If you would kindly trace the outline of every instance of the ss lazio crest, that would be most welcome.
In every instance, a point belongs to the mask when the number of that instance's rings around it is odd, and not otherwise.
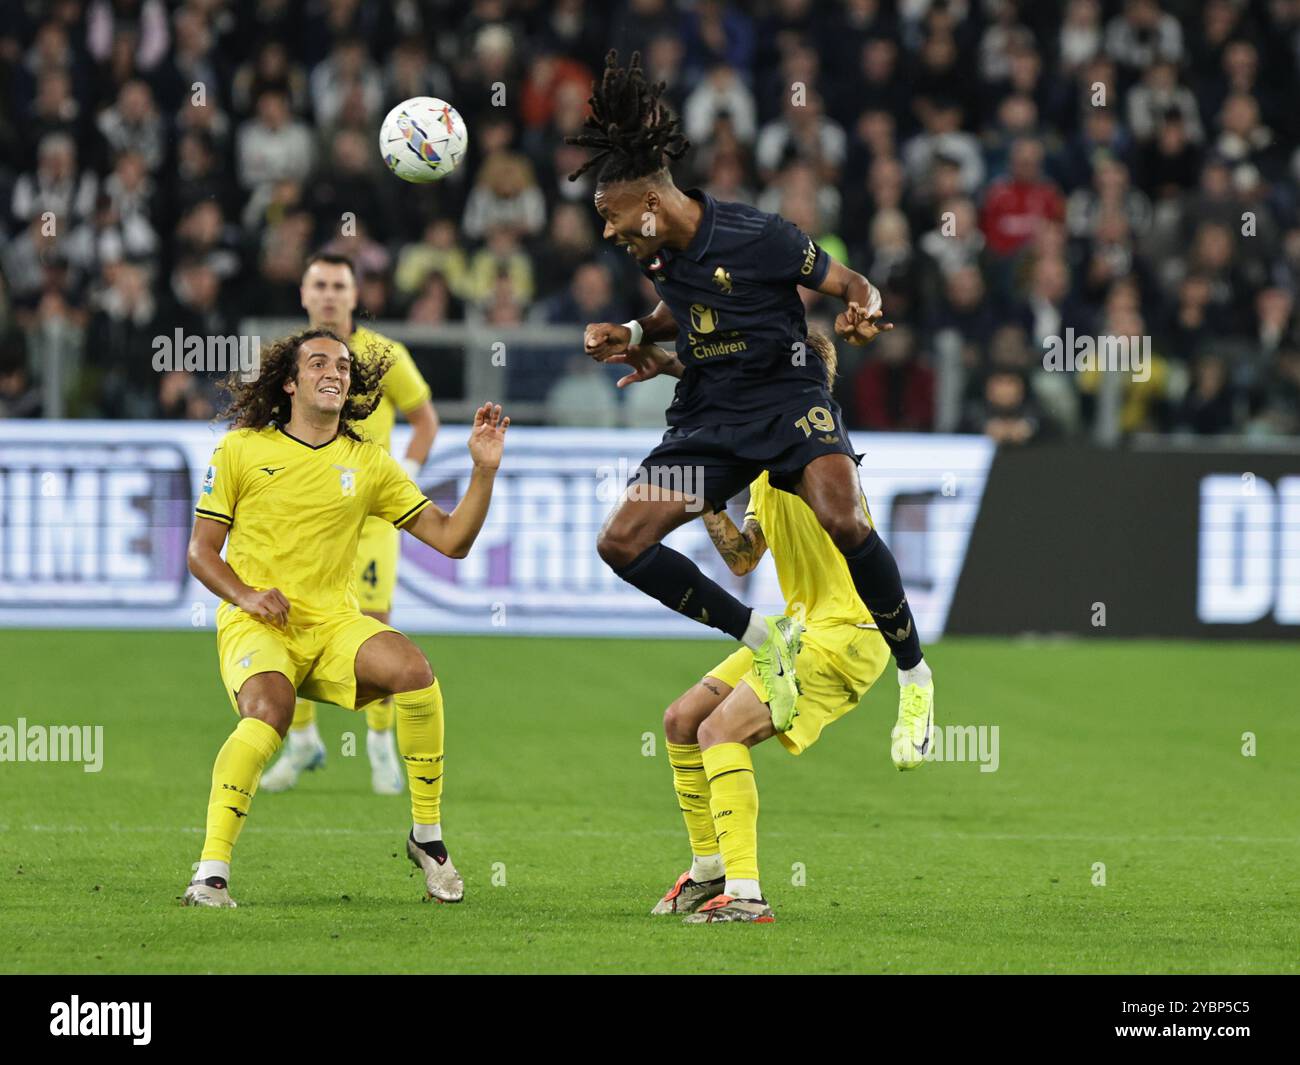
[[[340,487],[342,496],[356,496],[356,488],[355,473],[358,472],[358,468],[351,468],[333,464],[333,468],[340,471]]]

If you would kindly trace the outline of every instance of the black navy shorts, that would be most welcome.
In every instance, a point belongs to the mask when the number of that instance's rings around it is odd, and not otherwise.
[[[708,426],[669,428],[658,446],[643,460],[629,481],[629,488],[642,484],[701,497],[716,512],[766,470],[773,487],[794,493],[803,471],[813,460],[827,454],[846,454],[858,464],[862,456],[854,451],[844,427],[841,410],[828,393],[812,393],[796,408],[743,423]]]

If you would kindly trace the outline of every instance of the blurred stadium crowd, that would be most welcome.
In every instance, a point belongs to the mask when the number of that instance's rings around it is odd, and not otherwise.
[[[172,334],[235,335],[246,315],[300,316],[297,288],[305,257],[323,247],[353,257],[364,315],[428,325],[470,321],[491,328],[625,319],[649,311],[655,296],[625,255],[601,242],[590,179],[566,180],[586,155],[562,141],[583,122],[590,85],[610,47],[642,50],[649,76],[665,81],[694,149],[676,169],[677,182],[785,215],[880,287],[895,330],[867,349],[843,348],[838,392],[851,427],[881,430],[971,430],[1013,443],[1087,434],[1095,422],[1101,375],[1044,371],[1044,339],[1065,333],[1150,337],[1155,364],[1145,383],[1125,378],[1117,410],[1122,432],[1300,435],[1300,202],[1300,0],[613,0],[171,0],[0,0],[0,196],[7,231],[0,260],[0,416],[38,416],[50,394],[43,376],[59,355],[59,404],[69,416],[211,418],[219,401],[208,377],[153,369],[153,337]],[[391,105],[416,94],[453,101],[470,127],[470,156],[451,181],[406,187],[383,170],[376,129]],[[509,383],[509,398],[544,401],[557,390],[572,399],[557,420],[617,424],[622,400],[605,372],[571,350],[546,353]],[[830,332],[832,302],[805,290],[811,322]]]

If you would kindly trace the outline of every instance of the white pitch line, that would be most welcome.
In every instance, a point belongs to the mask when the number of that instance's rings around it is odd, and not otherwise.
[[[1178,835],[1034,834],[939,832],[924,833],[906,832],[908,838],[917,838],[1001,842],[1126,843],[1219,843],[1300,845],[1300,836]],[[83,833],[160,834],[203,834],[204,828],[195,826],[83,825],[33,825],[24,826],[0,825],[0,832]],[[248,830],[263,834],[307,836],[389,836],[404,829],[404,824],[391,828],[362,829],[341,827],[304,827],[253,825]],[[639,829],[634,832],[584,829],[529,829],[527,835],[578,838],[626,838],[632,835],[676,836],[682,834],[676,829]],[[855,839],[870,842],[872,835],[884,839],[900,834],[870,830],[857,833],[813,831],[800,832],[773,831],[761,833],[766,838],[795,838],[814,842],[818,839]],[[501,834],[467,830],[456,833],[461,838],[494,838]]]

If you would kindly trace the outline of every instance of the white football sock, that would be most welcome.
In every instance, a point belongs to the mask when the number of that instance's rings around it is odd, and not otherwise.
[[[706,856],[694,855],[690,871],[690,878],[698,883],[702,883],[720,878],[724,875],[724,868],[722,856],[718,853]]]
[[[899,670],[897,675],[900,686],[906,686],[910,684],[915,684],[924,687],[932,682],[932,672],[923,658],[911,669],[907,670]]]
[[[725,894],[737,899],[760,900],[762,896],[759,881],[755,879],[727,879],[724,890]]]
[[[230,863],[217,860],[203,860],[198,863],[194,876],[194,880],[204,880],[210,877],[221,877],[228,882],[230,875]]]
[[[395,729],[381,730],[369,729],[367,733],[367,750],[370,762],[372,768],[376,768],[388,762],[397,760],[397,753],[395,741]]]
[[[324,745],[315,720],[308,725],[300,729],[290,728],[287,738],[289,749],[295,753],[308,753]]]
[[[743,644],[751,650],[756,652],[768,639],[768,629],[765,616],[761,614],[756,610],[752,610],[747,628],[742,638]]]
[[[428,843],[442,840],[441,824],[425,825],[413,823],[412,836],[417,843]]]

